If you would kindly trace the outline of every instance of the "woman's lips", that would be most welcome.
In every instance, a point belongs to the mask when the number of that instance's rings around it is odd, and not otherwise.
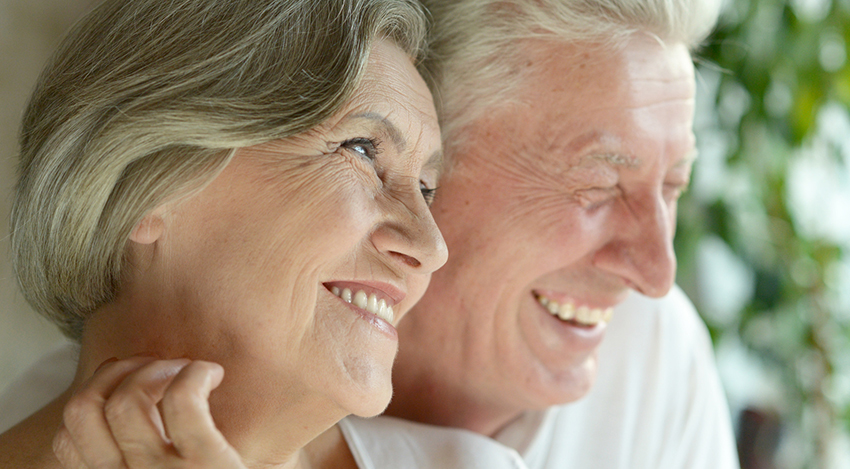
[[[348,282],[328,282],[323,285],[332,293],[343,301],[374,315],[392,325],[396,316],[392,306],[399,303],[405,296],[403,292],[389,284]]]

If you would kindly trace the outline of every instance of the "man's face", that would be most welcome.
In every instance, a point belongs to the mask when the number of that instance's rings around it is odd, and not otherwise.
[[[678,197],[688,183],[695,144],[692,128],[694,93],[693,64],[685,45],[665,45],[638,34],[621,50],[613,52],[586,46],[539,41],[525,43],[523,81],[514,95],[519,102],[486,112],[456,143],[448,142],[447,150],[456,165],[443,180],[433,210],[451,253],[448,263],[434,274],[426,295],[401,325],[396,399],[405,400],[403,384],[424,367],[439,400],[475,403],[458,412],[474,412],[473,407],[490,408],[489,412],[516,412],[575,400],[587,393],[595,377],[597,348],[605,332],[605,311],[624,300],[631,289],[655,298],[666,294],[674,281],[676,262],[672,246]]]

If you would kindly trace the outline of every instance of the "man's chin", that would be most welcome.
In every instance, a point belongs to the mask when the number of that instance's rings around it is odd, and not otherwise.
[[[591,391],[596,380],[597,372],[597,353],[594,352],[589,356],[582,363],[552,377],[552,382],[540,383],[540,388],[536,391],[531,391],[538,396],[530,410],[543,410],[552,406],[568,404],[577,401],[584,397]]]

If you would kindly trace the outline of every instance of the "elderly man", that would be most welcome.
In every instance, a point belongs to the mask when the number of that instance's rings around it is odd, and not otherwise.
[[[394,372],[395,396],[387,414],[402,418],[345,419],[340,426],[360,467],[701,468],[737,468],[728,410],[715,370],[707,333],[688,300],[674,285],[676,262],[672,247],[678,196],[687,185],[696,147],[693,134],[694,70],[690,53],[715,24],[718,6],[713,0],[425,0],[434,17],[434,51],[424,73],[431,75],[443,123],[448,168],[433,210],[451,252],[447,265],[435,274],[426,296],[399,326],[400,350]]]
[[[395,394],[387,414],[408,420],[469,430],[501,442],[507,460],[515,449],[530,468],[729,468],[738,466],[728,411],[716,374],[707,332],[682,292],[673,286],[677,261],[672,247],[677,200],[687,185],[696,151],[692,128],[695,82],[691,51],[706,37],[718,16],[719,2],[704,0],[424,0],[434,18],[434,50],[428,68],[437,91],[449,167],[432,210],[451,252],[447,265],[434,274],[427,294],[399,326],[400,350],[394,371]],[[417,440],[417,429],[404,422],[386,419],[367,422],[376,451],[391,439]],[[585,399],[568,406],[591,390],[598,372],[600,380]]]

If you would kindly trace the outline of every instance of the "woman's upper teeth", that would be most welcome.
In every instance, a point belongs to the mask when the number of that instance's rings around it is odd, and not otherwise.
[[[592,308],[584,305],[576,307],[574,303],[570,301],[564,302],[563,304],[539,294],[536,297],[537,301],[553,315],[565,321],[571,320],[584,325],[593,326],[601,322],[610,322],[613,312],[613,307],[603,308]]]
[[[330,289],[332,293],[348,303],[352,304],[357,307],[365,310],[379,317],[392,325],[394,317],[394,312],[391,306],[387,304],[386,300],[378,297],[375,293],[369,294],[362,290],[358,290],[354,292],[348,288],[341,289],[335,286]]]

